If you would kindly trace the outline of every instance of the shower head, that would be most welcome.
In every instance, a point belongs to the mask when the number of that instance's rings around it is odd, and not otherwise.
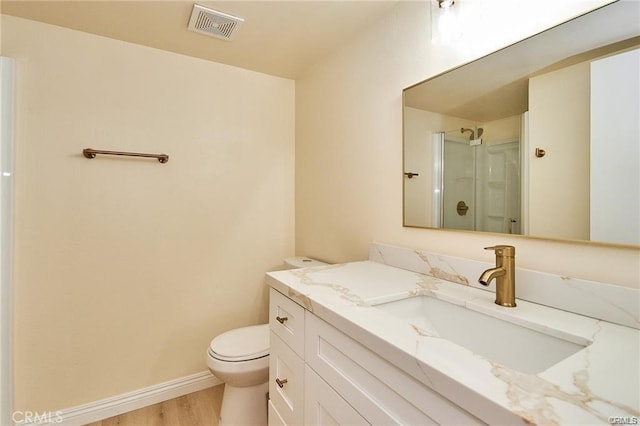
[[[477,127],[473,129],[469,128],[461,128],[461,133],[470,132],[470,135],[469,140],[472,141],[476,139],[476,130],[477,132],[477,137],[478,139],[482,136],[483,132],[483,128],[477,128]]]
[[[467,128],[461,128],[461,133],[470,132],[470,136],[469,139],[472,140],[476,138],[474,138],[475,134],[475,131],[473,129]]]

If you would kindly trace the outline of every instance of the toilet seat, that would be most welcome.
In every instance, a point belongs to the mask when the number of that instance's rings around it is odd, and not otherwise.
[[[247,361],[261,358],[269,355],[269,324],[260,325],[240,328],[231,330],[219,335],[212,340],[208,351],[209,355],[219,360],[233,362]]]

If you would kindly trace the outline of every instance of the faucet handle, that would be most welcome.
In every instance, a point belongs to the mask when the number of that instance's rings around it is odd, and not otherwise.
[[[498,245],[494,246],[487,247],[483,248],[486,250],[490,250],[495,251],[496,256],[516,257],[515,256],[515,248],[514,246],[506,245]]]

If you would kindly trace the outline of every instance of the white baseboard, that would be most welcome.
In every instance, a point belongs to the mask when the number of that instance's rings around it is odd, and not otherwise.
[[[79,426],[98,421],[151,405],[204,389],[224,383],[214,376],[208,370],[195,374],[134,391],[90,403],[50,413],[46,416],[28,422],[24,421],[15,424],[22,426],[54,424],[59,424],[67,426]]]

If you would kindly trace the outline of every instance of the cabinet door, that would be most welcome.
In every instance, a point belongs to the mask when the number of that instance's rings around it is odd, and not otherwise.
[[[269,397],[271,402],[286,424],[293,425],[299,425],[303,423],[304,368],[304,361],[299,357],[272,331],[270,335],[269,385]]]
[[[367,425],[370,424],[350,405],[325,382],[307,365],[305,368],[305,389],[304,422],[305,425]]]
[[[268,406],[268,426],[287,426],[275,407],[272,401],[269,401]]]
[[[344,398],[365,418],[373,424],[422,425],[447,424],[469,425],[482,423],[476,418],[370,350],[314,315],[307,315],[305,321],[306,363],[321,376],[324,381]]]

